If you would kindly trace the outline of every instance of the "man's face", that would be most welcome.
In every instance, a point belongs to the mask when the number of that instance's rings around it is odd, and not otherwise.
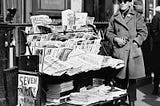
[[[129,0],[118,0],[120,5],[120,9],[123,11],[129,8],[130,4]]]

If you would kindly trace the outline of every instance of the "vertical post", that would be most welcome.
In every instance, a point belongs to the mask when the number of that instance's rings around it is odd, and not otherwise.
[[[156,7],[156,0],[153,0],[153,17],[156,13],[155,9]]]
[[[22,14],[21,21],[23,24],[24,22],[24,0],[22,0],[21,4],[22,2],[21,6],[22,5],[21,9],[22,7],[21,16]]]
[[[3,17],[4,22],[6,22],[5,17],[6,19],[6,0],[3,0],[3,11],[4,19]]]
[[[143,4],[143,14],[145,17],[145,9],[146,5],[145,4],[146,0],[142,0]]]
[[[5,53],[6,55],[5,50],[5,35],[4,37],[5,31],[8,29],[4,27],[4,29],[2,25],[0,25],[0,106],[6,106],[7,105],[6,92],[5,81],[4,83],[5,79],[4,74],[3,72],[6,67],[6,62]]]
[[[15,44],[16,48],[15,49],[16,53],[15,54],[17,58],[20,54],[20,49],[19,45],[20,45],[19,39],[20,39],[18,35],[19,35],[18,32],[18,27],[15,27],[14,31],[15,37]]]
[[[146,0],[145,5],[145,19],[148,24],[150,20],[149,19],[149,0]]]
[[[12,68],[14,65],[14,53],[15,55],[14,51],[14,47],[12,46],[11,46],[9,48],[9,68]]]
[[[99,0],[94,0],[94,5],[93,3],[94,7],[94,13],[96,21],[100,21],[99,16]]]
[[[24,7],[28,9],[25,10],[26,15],[25,17],[26,21],[25,19],[26,23],[30,23],[30,14],[32,11],[32,0],[26,0],[26,5],[25,3],[26,6]]]
[[[15,7],[14,6],[14,2],[15,1],[11,0],[11,8]]]

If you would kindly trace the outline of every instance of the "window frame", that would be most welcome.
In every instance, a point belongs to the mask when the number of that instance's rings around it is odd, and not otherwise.
[[[51,8],[45,7],[47,8],[43,7],[42,7],[41,3],[43,2],[44,4],[45,2],[45,0],[33,0],[32,3],[32,11],[33,9],[32,13],[35,15],[40,14],[44,14],[55,17],[60,17],[61,15],[61,11],[65,10],[69,8],[70,8],[71,2],[71,0],[63,0],[59,1],[61,0],[54,1],[56,0],[53,1],[53,0],[52,1],[53,2],[57,3],[57,6],[59,2],[59,5],[60,6],[62,5],[60,3],[63,3],[64,7],[59,8],[59,6],[56,10],[56,8]],[[47,1],[50,2],[51,2],[51,1],[51,0],[47,0],[46,1],[46,3],[48,2]],[[48,4],[46,4],[44,5],[48,6],[46,5]],[[52,3],[53,4],[55,3]]]

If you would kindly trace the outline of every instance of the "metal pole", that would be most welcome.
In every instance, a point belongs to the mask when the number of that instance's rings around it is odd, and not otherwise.
[[[155,9],[156,7],[156,0],[153,0],[153,17],[156,13]]]
[[[3,21],[6,22],[5,18],[6,20],[6,0],[3,0],[3,17],[4,15]]]
[[[149,0],[146,0],[145,5],[145,19],[148,24],[149,21]]]
[[[143,15],[145,15],[145,4],[146,0],[143,0]]]
[[[21,4],[22,2],[22,8],[21,15],[22,13],[21,22],[24,23],[24,0],[22,0]]]

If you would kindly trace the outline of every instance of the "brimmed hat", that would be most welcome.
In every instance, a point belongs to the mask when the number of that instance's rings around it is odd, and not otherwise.
[[[160,6],[158,6],[155,8],[155,12],[156,11],[160,12]]]
[[[127,1],[132,2],[132,0],[124,0],[122,1]],[[123,0],[118,0],[119,2]]]
[[[142,0],[135,0],[133,4],[136,5],[143,5],[143,4]]]

